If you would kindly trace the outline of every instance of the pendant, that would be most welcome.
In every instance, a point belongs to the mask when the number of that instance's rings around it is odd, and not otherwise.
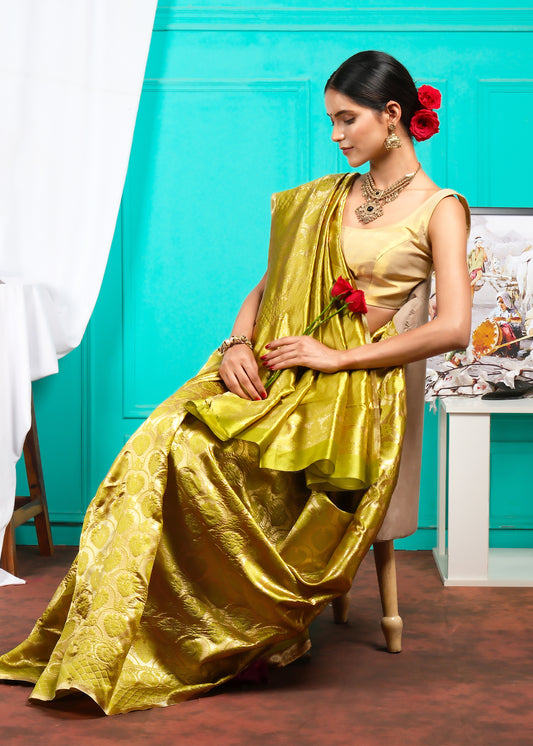
[[[383,215],[383,210],[380,204],[376,201],[368,201],[354,210],[359,221],[365,224],[372,222]]]

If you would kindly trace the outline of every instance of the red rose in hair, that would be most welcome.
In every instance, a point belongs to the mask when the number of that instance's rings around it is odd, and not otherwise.
[[[429,109],[438,109],[441,105],[442,96],[439,90],[429,85],[422,85],[418,90],[418,97],[422,106]]]
[[[418,142],[427,140],[435,134],[439,132],[439,122],[438,115],[434,111],[424,108],[416,111],[411,120],[410,127],[410,132]]]
[[[345,298],[345,302],[349,311],[353,313],[367,313],[367,307],[365,299],[364,292],[360,290],[355,290],[352,294]]]
[[[331,297],[334,298],[344,299],[349,295],[354,292],[355,289],[352,286],[347,280],[340,276],[335,282],[331,290]]]

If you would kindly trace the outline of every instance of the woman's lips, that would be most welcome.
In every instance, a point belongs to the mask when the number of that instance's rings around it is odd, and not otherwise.
[[[345,155],[346,155],[354,148],[350,147],[347,147],[349,148],[341,148],[342,153]]]

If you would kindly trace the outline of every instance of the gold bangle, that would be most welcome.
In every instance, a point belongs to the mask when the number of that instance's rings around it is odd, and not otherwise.
[[[224,340],[218,349],[218,351],[223,355],[231,347],[238,344],[244,344],[248,346],[253,351],[253,346],[251,342],[246,335],[237,336],[233,335]]]

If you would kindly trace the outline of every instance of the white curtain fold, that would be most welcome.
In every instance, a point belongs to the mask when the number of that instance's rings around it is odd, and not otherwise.
[[[57,359],[76,347],[81,340],[98,295],[116,223],[128,162],[155,14],[157,0],[0,0],[0,86],[3,102],[0,129],[0,401],[0,545],[13,508],[15,467],[30,423],[31,381],[57,371]]]

